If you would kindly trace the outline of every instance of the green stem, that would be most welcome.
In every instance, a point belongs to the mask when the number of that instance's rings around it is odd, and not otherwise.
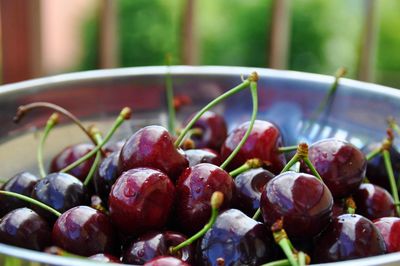
[[[253,108],[251,119],[247,130],[238,145],[220,166],[220,168],[225,169],[227,166],[232,160],[236,155],[245,143],[247,140],[253,128],[256,118],[258,110],[258,103],[257,86],[257,82],[251,80],[250,84],[250,88],[252,96]]]
[[[278,243],[278,244],[281,248],[285,254],[290,263],[291,266],[299,266],[295,257],[293,254],[293,253],[289,239],[285,238],[282,238]]]
[[[250,85],[250,81],[251,80],[247,79],[237,86],[226,92],[213,100],[200,110],[192,119],[181,132],[179,136],[174,143],[175,147],[179,147],[182,143],[185,136],[199,118],[207,111],[216,105],[223,100],[240,91],[245,89],[246,88]]]
[[[279,260],[271,262],[264,264],[260,265],[263,266],[289,266],[291,265],[288,259],[281,259],[283,260]]]
[[[304,157],[303,160],[304,162],[308,167],[313,175],[319,179],[321,181],[323,181],[321,176],[320,176],[318,172],[315,168],[313,164],[311,162],[308,157]]]
[[[300,251],[299,252],[298,254],[299,266],[305,266],[306,264],[306,257],[304,252]]]
[[[257,221],[259,218],[261,214],[261,211],[259,207],[253,216],[252,219]]]
[[[0,194],[1,194],[13,197],[27,202],[42,208],[52,213],[58,217],[61,216],[61,213],[54,209],[49,206],[48,206],[43,203],[32,198],[28,197],[24,195],[13,192],[0,190]]]
[[[383,157],[390,184],[392,194],[394,201],[395,202],[399,202],[399,197],[397,188],[394,175],[391,161],[390,154],[388,150],[384,149],[382,152]],[[397,215],[400,215],[400,206],[396,206],[396,209]]]
[[[278,148],[278,152],[283,153],[287,153],[289,152],[296,151],[297,147],[297,145],[293,145],[293,146],[280,147]]]
[[[57,113],[53,113],[48,120],[39,144],[37,151],[37,159],[40,176],[43,178],[47,175],[44,167],[43,152],[44,145],[48,136],[50,132],[58,122],[59,120],[59,116]]]
[[[289,171],[291,167],[301,159],[301,157],[296,153],[291,159],[285,166],[282,170],[281,173],[283,173]]]
[[[377,148],[379,149],[376,149],[372,151],[366,155],[366,160],[369,161],[371,160],[380,154],[382,149],[381,148]]]
[[[100,151],[99,150],[96,154],[95,160],[94,161],[87,176],[84,181],[84,186],[88,186],[94,175],[100,162],[102,156]],[[100,132],[96,132],[93,136],[96,141],[97,145],[98,145],[102,142],[102,138]]]
[[[174,99],[173,100],[174,95],[173,88],[172,79],[170,71],[171,59],[169,55],[168,56],[167,54],[166,59],[167,70],[165,78],[166,92],[167,101],[168,115],[168,130],[171,134],[175,135],[175,125],[176,117],[174,105],[173,103]]]
[[[93,156],[110,140],[112,136],[115,132],[122,124],[125,120],[129,119],[131,115],[131,111],[129,108],[125,107],[121,112],[114,123],[114,124],[111,129],[106,136],[103,141],[92,150],[79,159],[63,169],[59,172],[66,172],[76,167],[85,161]]]
[[[248,160],[243,164],[241,166],[230,172],[229,173],[230,176],[235,177],[238,175],[251,169],[262,167],[263,163],[262,160],[255,158],[254,159],[250,159]]]

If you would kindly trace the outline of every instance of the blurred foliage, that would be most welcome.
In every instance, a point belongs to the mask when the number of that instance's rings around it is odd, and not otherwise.
[[[361,45],[360,41],[364,22],[363,12],[365,0],[343,0],[329,1],[323,0],[299,0],[291,2],[291,27],[288,69],[325,74],[332,74],[340,65],[349,68],[348,77],[355,78]],[[272,0],[198,0],[196,8],[196,30],[199,37],[200,65],[234,65],[263,67],[267,66],[268,58],[269,32]],[[174,64],[181,64],[181,30],[185,0],[133,0],[119,0],[118,11],[120,66],[164,65],[166,53],[172,54]],[[376,62],[377,82],[384,84],[400,87],[400,35],[398,31],[400,27],[400,1],[396,0],[377,1],[379,14],[379,39]],[[80,69],[96,69],[98,54],[97,46],[98,24],[95,15],[84,25],[85,54]]]

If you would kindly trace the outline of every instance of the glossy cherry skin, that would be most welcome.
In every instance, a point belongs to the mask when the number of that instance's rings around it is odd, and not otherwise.
[[[358,148],[344,140],[332,139],[325,139],[312,144],[309,148],[309,159],[321,176],[324,182],[328,187],[335,198],[339,198],[348,196],[358,188],[365,176],[367,162],[363,153]],[[310,169],[306,168],[303,169],[310,173]]]
[[[235,206],[249,216],[252,217],[259,207],[260,203],[261,194],[265,186],[275,175],[268,171],[262,168],[255,168],[244,172],[235,177],[236,195],[237,198]]]
[[[392,197],[389,192],[382,188],[378,186],[371,184],[361,184],[360,186],[353,195],[353,198],[356,204],[356,213],[357,213],[371,220],[374,220],[382,217],[386,217],[395,216],[395,208],[394,201]]]
[[[86,190],[82,182],[70,174],[62,173],[52,173],[37,182],[32,191],[32,198],[38,200],[62,213],[75,206],[87,204],[89,201]],[[37,213],[51,222],[55,222],[55,216],[39,207],[35,206],[32,207]]]
[[[41,251],[46,247],[51,244],[51,229],[46,221],[31,209],[23,207],[23,208],[15,209],[4,216],[0,222],[0,242],[6,244],[12,245],[24,248]]]
[[[201,133],[200,135],[192,135],[191,138],[194,141],[196,149],[208,148],[216,150],[220,150],[221,146],[225,140],[227,136],[227,126],[224,117],[221,115],[211,111],[206,111],[200,118],[200,119],[195,122],[192,128],[196,128],[200,129]],[[189,118],[185,124],[187,124],[195,114]]]
[[[282,138],[279,129],[274,125],[266,121],[256,120],[248,139],[235,157],[231,162],[228,167],[229,170],[235,169],[245,163],[247,159],[259,158],[267,164],[267,169],[276,174],[281,171],[286,163],[286,160],[284,154],[278,152],[278,148],[282,146]],[[248,129],[250,122],[247,122],[240,125],[229,134],[224,143],[221,149],[221,155],[223,161],[232,153],[232,151],[236,148]]]
[[[112,263],[118,263],[122,262],[118,258],[114,256],[109,254],[100,253],[93,255],[89,257],[88,258],[88,259],[101,262]]]
[[[344,214],[334,219],[327,229],[317,238],[314,251],[313,261],[319,263],[340,261],[366,257],[384,254],[386,253],[386,247],[383,237],[371,221],[364,217],[356,214]]]
[[[188,165],[188,163],[182,151],[174,147],[173,139],[166,129],[160,126],[148,126],[139,130],[128,139],[122,148],[119,160],[119,169],[120,173],[136,167],[149,167],[158,169],[166,174],[174,181]]]
[[[367,166],[366,175],[371,183],[378,185],[384,188],[389,191],[391,190],[390,184],[386,169],[382,155],[378,155],[367,162]],[[389,150],[394,176],[397,182],[400,175],[400,154],[397,148],[392,145]],[[382,143],[372,143],[363,148],[363,153],[367,154],[372,151],[381,147]]]
[[[226,265],[260,265],[272,259],[272,237],[270,232],[265,225],[250,218],[240,211],[236,209],[230,209],[221,213],[212,227],[204,236],[200,244],[200,249],[201,265],[219,265],[216,259],[223,259]]]
[[[232,177],[227,172],[215,165],[207,163],[202,163],[186,169],[179,178],[176,187],[177,194],[176,203],[177,220],[183,232],[190,234],[194,233],[201,229],[208,221],[211,215],[211,208],[210,201],[212,194],[216,191],[220,191],[224,196],[224,201],[220,209],[222,210],[229,207],[234,199],[235,187]]]
[[[115,254],[118,244],[113,226],[108,216],[94,209],[87,206],[77,206],[63,213],[57,220],[53,227],[52,236],[53,243],[57,246],[69,252],[83,256],[91,256],[100,253],[104,253]]]
[[[222,163],[219,154],[218,155],[215,151],[208,149],[190,149],[184,151],[186,159],[188,160],[189,164],[189,166],[193,166],[197,164],[204,163],[210,163],[215,165],[219,165]]]
[[[129,264],[137,264],[141,265],[150,260],[160,256],[172,256],[169,251],[169,248],[177,245],[181,243],[187,239],[185,236],[179,233],[170,231],[163,232],[150,232],[143,235],[133,241],[128,247],[125,251],[123,257],[122,262]],[[192,264],[194,261],[194,249],[192,244],[181,249],[176,255],[176,257],[185,262]]]
[[[283,227],[286,231],[289,237],[309,238],[315,236],[328,226],[332,215],[333,198],[327,186],[315,177],[308,174],[292,172],[286,172],[277,176],[267,183],[262,193],[260,203],[260,207],[265,224],[271,226],[280,219],[283,219]]]
[[[82,143],[69,146],[63,150],[53,158],[50,167],[50,173],[58,172],[67,166],[79,159],[83,156],[90,152],[94,147],[94,145],[90,143]],[[83,182],[88,174],[95,158],[93,156],[78,166],[67,172],[68,173],[74,176]]]
[[[383,217],[378,219],[373,222],[376,227],[380,232],[384,239],[387,249],[388,253],[400,251],[400,218],[396,217]]]
[[[112,187],[109,197],[109,205],[110,217],[121,232],[130,235],[138,235],[150,230],[155,230],[160,229],[164,226],[168,219],[172,208],[175,194],[175,189],[171,180],[162,172],[154,169],[141,167],[129,170],[125,172],[120,176]]]
[[[160,256],[151,260],[144,264],[144,266],[189,266],[191,265],[181,260],[171,256]]]
[[[22,172],[17,174],[11,178],[5,183],[3,185],[1,189],[5,191],[9,191],[25,195],[26,196],[30,196],[32,192],[34,186],[40,178],[28,172]],[[15,209],[29,206],[29,203],[9,196],[0,195],[0,215],[1,217],[11,211]]]
[[[118,168],[119,154],[118,152],[112,152],[108,157],[104,158],[100,164],[96,173],[93,178],[94,190],[96,194],[100,197],[103,203],[107,205],[108,201],[109,194],[112,186],[115,182],[119,176]]]

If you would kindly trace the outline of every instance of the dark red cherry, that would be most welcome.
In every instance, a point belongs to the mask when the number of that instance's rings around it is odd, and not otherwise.
[[[172,208],[175,194],[175,189],[173,183],[164,173],[154,169],[144,167],[131,169],[123,173],[117,180],[112,187],[109,197],[109,209],[111,218],[120,231],[126,234],[133,235],[143,234],[145,231],[161,229],[167,221]]]
[[[9,191],[25,195],[26,196],[30,196],[33,188],[39,179],[38,177],[28,172],[22,172],[17,174],[11,178],[4,184],[1,189],[5,191]],[[15,209],[29,206],[29,203],[9,196],[0,195],[0,217],[4,216],[7,213]]]
[[[176,179],[184,169],[188,166],[188,162],[181,150],[175,148],[172,137],[171,136],[166,129],[160,126],[148,126],[139,130],[128,139],[121,150],[119,161],[119,167],[120,173],[136,167],[149,167],[158,169],[167,174],[172,180],[176,180]]]
[[[229,209],[220,214],[212,227],[204,236],[200,244],[200,249],[201,265],[260,265],[272,259],[272,239],[271,234],[265,225],[250,218],[240,211],[235,209]],[[221,259],[224,259],[224,264],[219,264]]]
[[[260,207],[264,221],[268,226],[272,226],[277,221],[283,218],[283,227],[286,231],[289,237],[297,237],[301,238],[306,237],[310,238],[318,234],[329,224],[332,214],[333,199],[328,187],[315,177],[308,174],[292,172],[286,172],[277,176],[268,182],[262,193],[260,203]]]
[[[234,180],[236,188],[236,196],[237,198],[235,206],[242,211],[247,215],[251,217],[256,212],[260,205],[260,200],[261,194],[265,186],[275,175],[268,171],[262,168],[254,168],[256,169],[251,169],[240,174]]]
[[[118,170],[119,152],[113,152],[101,162],[97,171],[93,178],[94,190],[96,194],[100,197],[103,203],[107,205],[108,201],[109,194],[112,186],[115,182],[119,176]]]
[[[62,173],[52,173],[37,182],[32,191],[32,198],[42,202],[62,213],[75,206],[87,204],[89,200],[87,194],[86,190],[82,182],[70,174]],[[51,222],[55,222],[55,216],[47,211],[37,206],[32,206],[32,209],[36,211],[37,213]]]
[[[151,260],[144,264],[144,266],[189,266],[191,265],[181,260],[171,256],[160,256]]]
[[[400,251],[400,218],[396,217],[383,217],[374,221],[374,224],[376,227],[380,232],[384,239],[387,248],[387,252],[391,253]]]
[[[383,237],[371,221],[364,217],[356,214],[344,214],[334,219],[327,229],[316,239],[313,261],[319,263],[340,261],[366,257],[384,254],[386,253],[386,247]]]
[[[389,180],[384,162],[383,155],[378,155],[373,158],[367,162],[367,166],[366,175],[371,183],[375,184],[386,189],[386,190],[391,191],[390,183]],[[398,150],[394,145],[389,148],[389,152],[393,170],[396,183],[400,175],[400,154]],[[381,148],[382,143],[372,143],[363,148],[364,154],[367,154],[377,149]]]
[[[118,263],[122,262],[118,258],[114,256],[109,254],[100,253],[93,255],[89,257],[88,258],[88,259],[101,262],[110,263]]]
[[[281,171],[286,163],[286,160],[284,154],[278,152],[278,148],[282,146],[282,141],[279,129],[274,125],[266,121],[256,120],[248,139],[235,157],[229,165],[228,169],[234,169],[242,165],[249,159],[257,158],[260,159],[266,163],[269,170],[276,174]],[[248,129],[250,122],[247,122],[242,124],[230,133],[224,143],[221,149],[221,155],[223,161],[232,153],[232,151],[236,148]]]
[[[216,165],[220,165],[222,162],[218,153],[210,149],[190,149],[184,151],[186,158],[189,162],[189,166],[193,166],[197,164],[204,163],[210,163]]]
[[[6,244],[12,245],[24,248],[41,251],[46,247],[51,244],[51,229],[46,221],[36,213],[30,209],[25,207],[23,208],[15,209],[4,216],[0,222],[0,242]]]
[[[220,150],[220,148],[227,136],[227,128],[225,120],[223,116],[211,111],[206,111],[200,118],[200,119],[195,122],[192,129],[196,128],[200,130],[200,134],[193,134],[190,138],[194,141],[196,149],[208,148],[216,150]],[[195,114],[193,114],[187,121],[185,124],[187,124]]]
[[[228,208],[233,200],[235,190],[235,186],[232,178],[227,172],[215,165],[207,163],[203,163],[190,167],[186,168],[178,180],[176,188],[177,195],[176,202],[177,221],[180,225],[183,232],[192,233],[199,231],[208,221],[211,215],[211,209],[210,200],[212,195],[215,191],[219,191],[224,194],[224,202],[220,209],[224,209]]]
[[[339,198],[348,196],[358,188],[365,176],[367,162],[363,153],[358,148],[344,140],[334,139],[325,139],[312,144],[309,148],[309,158],[312,163],[335,198]],[[310,173],[310,169],[304,168],[309,173]]]
[[[371,184],[361,184],[360,186],[353,195],[353,198],[356,204],[356,213],[357,213],[371,220],[374,220],[382,217],[386,217],[395,216],[395,208],[394,201],[392,197],[389,192],[382,188],[378,186]]]
[[[79,159],[83,156],[90,152],[94,147],[94,145],[90,143],[82,143],[69,146],[63,150],[53,158],[50,167],[50,171],[51,173],[60,171],[67,166]],[[67,172],[74,176],[83,182],[88,174],[95,158],[93,156],[78,166]]]
[[[124,263],[131,264],[137,264],[141,265],[150,260],[157,257],[162,256],[172,256],[169,251],[169,248],[177,245],[181,243],[187,239],[185,236],[179,233],[170,231],[166,231],[164,232],[151,232],[143,235],[133,241],[128,247],[125,251],[122,259]],[[179,250],[176,257],[190,264],[194,262],[194,249],[192,245],[189,245]]]
[[[63,213],[57,220],[53,227],[52,236],[53,243],[57,246],[69,252],[83,256],[91,256],[100,253],[106,253],[115,254],[118,250],[118,244],[111,220],[105,214],[87,206],[77,206]]]

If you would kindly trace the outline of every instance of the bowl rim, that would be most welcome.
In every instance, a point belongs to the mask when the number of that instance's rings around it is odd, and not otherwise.
[[[38,78],[4,85],[0,85],[0,96],[21,92],[29,88],[35,88],[46,87],[71,83],[106,79],[115,78],[141,76],[162,75],[169,73],[173,75],[217,76],[236,76],[239,80],[242,75],[246,75],[256,71],[262,78],[270,76],[276,78],[280,78],[288,80],[311,81],[315,83],[331,84],[333,80],[332,76],[303,72],[287,70],[278,70],[265,68],[249,67],[223,66],[180,66],[151,66],[120,68],[93,70],[68,73]],[[0,251],[3,255],[15,257],[41,263],[56,264],[62,266],[76,265],[85,266],[108,265],[122,265],[113,263],[105,263],[77,258],[67,258],[3,244],[0,243]],[[391,87],[344,78],[340,78],[340,84],[351,87],[358,90],[373,92],[379,91],[380,94],[400,99],[400,90]],[[389,265],[400,261],[400,252],[371,257],[339,262],[323,264],[324,265],[340,266],[361,265]]]

